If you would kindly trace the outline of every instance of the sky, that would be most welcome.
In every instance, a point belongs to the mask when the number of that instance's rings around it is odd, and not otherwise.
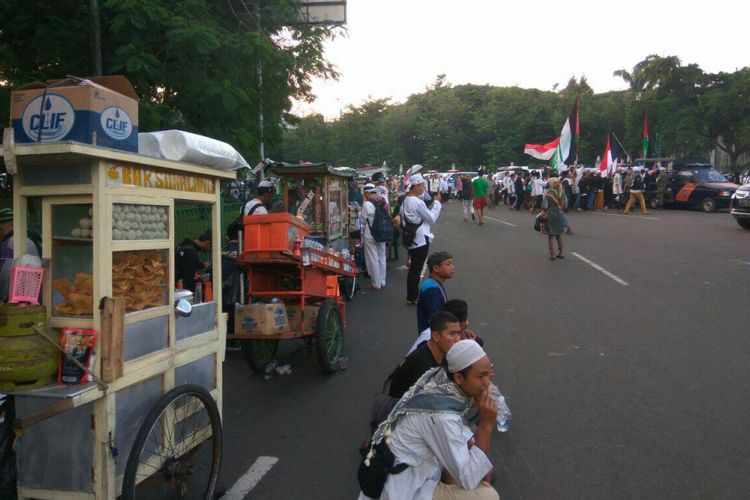
[[[523,87],[551,90],[556,83],[564,87],[571,76],[585,76],[595,93],[626,89],[623,80],[612,75],[618,69],[630,70],[649,55],[678,56],[684,64],[696,63],[706,72],[732,71],[750,65],[750,41],[747,24],[750,14],[750,2],[742,0],[633,0],[618,2],[526,0],[348,0],[346,33],[326,43],[325,55],[341,75],[338,81],[314,79],[313,92],[317,97],[313,103],[295,103],[294,111],[299,114],[320,113],[330,119],[336,118],[349,105],[358,106],[370,99],[390,98],[394,103],[403,102],[410,95],[423,92],[442,73],[452,85],[468,84]]]

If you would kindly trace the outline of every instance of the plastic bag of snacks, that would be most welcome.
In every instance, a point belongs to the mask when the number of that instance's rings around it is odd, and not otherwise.
[[[63,349],[91,372],[93,368],[95,359],[95,351],[98,335],[97,331],[92,329],[86,329],[67,327],[63,327],[60,339],[60,344]],[[84,383],[90,380],[89,374],[78,366],[65,356],[61,355],[60,358],[58,374],[58,382],[64,384],[70,385]]]

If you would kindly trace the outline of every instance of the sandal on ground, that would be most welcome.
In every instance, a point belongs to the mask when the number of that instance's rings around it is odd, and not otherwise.
[[[554,261],[557,259],[553,256],[551,256],[548,258],[552,261]]]
[[[561,254],[559,254],[555,257],[558,259],[562,259],[566,258]]]
[[[411,301],[413,300],[407,300],[406,303],[408,305],[417,305],[418,303],[418,301],[417,300]]]
[[[376,287],[371,284],[370,284],[365,287],[366,290],[374,291],[378,291],[381,289],[377,287]]]

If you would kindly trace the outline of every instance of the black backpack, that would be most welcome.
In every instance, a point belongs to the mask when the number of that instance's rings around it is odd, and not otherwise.
[[[394,231],[392,220],[384,204],[379,204],[373,203],[375,208],[375,212],[372,225],[367,221],[372,237],[378,242],[387,242],[392,240]]]
[[[373,455],[367,460],[368,449],[367,445],[361,449],[362,459],[358,468],[357,477],[362,493],[370,498],[380,498],[388,477],[391,474],[398,474],[404,471],[409,466],[406,464],[401,464],[394,466],[395,458],[392,452],[388,446],[385,439],[372,447]]]

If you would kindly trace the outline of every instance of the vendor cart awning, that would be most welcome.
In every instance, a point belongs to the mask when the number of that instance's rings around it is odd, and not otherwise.
[[[305,175],[333,175],[343,177],[354,177],[354,173],[349,169],[339,169],[331,166],[325,163],[310,163],[292,164],[280,162],[269,164],[269,170],[275,174],[282,177],[286,176]]]

